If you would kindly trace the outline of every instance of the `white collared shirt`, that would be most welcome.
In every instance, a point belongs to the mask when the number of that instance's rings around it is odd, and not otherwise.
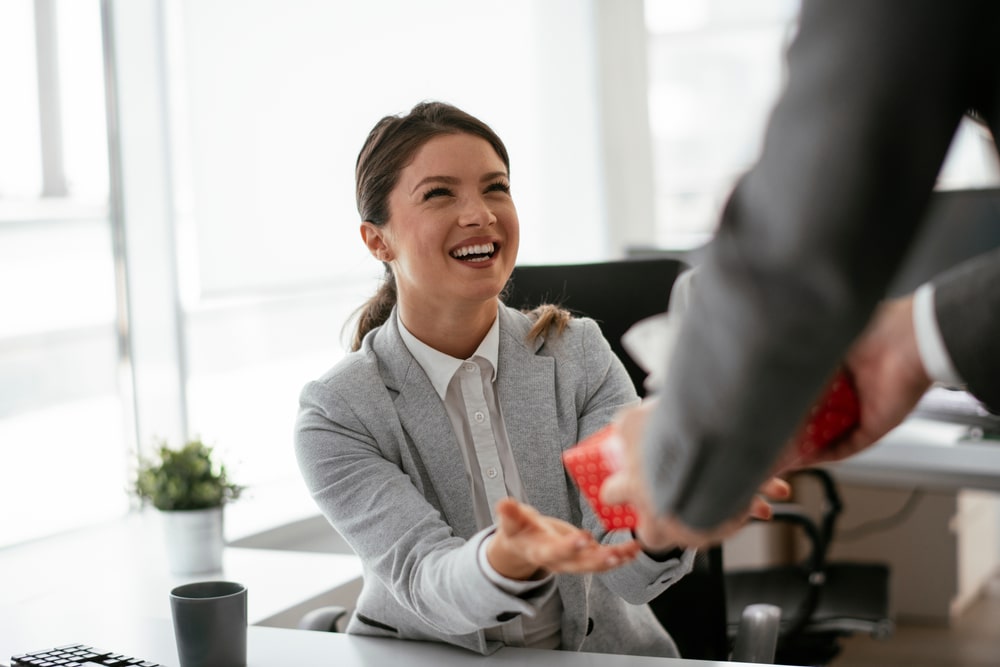
[[[529,502],[524,491],[508,437],[495,387],[499,349],[499,315],[473,355],[465,360],[454,358],[421,342],[396,317],[403,342],[426,374],[445,407],[461,451],[469,484],[477,527],[483,529],[494,525],[494,509],[497,502],[508,496],[525,503]],[[492,536],[483,541],[479,554],[479,563],[487,578],[495,585],[536,605],[537,613],[531,618],[519,617],[485,631],[488,639],[500,641],[507,645],[540,648],[557,648],[560,643],[562,605],[552,574],[540,581],[521,581],[504,578],[488,562],[485,551]],[[552,589],[539,594],[542,587]]]

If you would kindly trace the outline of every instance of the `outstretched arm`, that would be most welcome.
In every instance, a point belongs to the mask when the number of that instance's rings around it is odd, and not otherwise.
[[[768,478],[800,421],[867,322],[899,266],[929,200],[938,171],[968,101],[956,83],[976,65],[968,44],[988,41],[984,6],[902,1],[816,0],[803,4],[799,31],[788,57],[788,83],[773,111],[759,161],[736,187],[708,253],[699,265],[697,296],[686,312],[658,406],[643,437],[647,489],[659,514],[677,516],[689,527],[710,531],[745,511],[761,483]]]

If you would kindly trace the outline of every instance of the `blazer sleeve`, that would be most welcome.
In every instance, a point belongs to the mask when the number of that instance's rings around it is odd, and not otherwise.
[[[814,0],[803,4],[798,33],[787,55],[787,83],[770,118],[759,159],[734,190],[700,271],[669,367],[662,396],[645,437],[646,474],[658,511],[675,514],[691,527],[708,529],[744,510],[855,335],[861,330],[895,273],[928,202],[939,169],[967,104],[970,72],[980,71],[968,42],[991,40],[976,14],[984,6],[938,1]]]
[[[966,383],[967,389],[994,412],[1000,412],[1000,248],[965,262],[934,281],[935,314],[946,348],[957,371]]]
[[[378,578],[400,606],[443,634],[459,635],[496,625],[498,614],[534,613],[534,606],[519,597],[504,592],[487,580],[477,561],[477,550],[488,529],[467,540],[458,537],[401,466],[404,448],[391,448],[385,444],[406,437],[400,432],[389,394],[374,373],[345,373],[305,385],[300,397],[300,409],[295,428],[295,450],[301,474],[322,512],[365,563],[366,575]]]

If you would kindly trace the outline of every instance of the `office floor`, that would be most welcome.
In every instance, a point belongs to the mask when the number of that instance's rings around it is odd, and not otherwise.
[[[908,667],[997,667],[1000,663],[1000,579],[996,579],[986,590],[982,597],[976,601],[949,627],[935,627],[911,625],[898,625],[894,636],[885,641],[878,641],[865,637],[855,637],[848,640],[841,655],[832,663],[831,667],[884,667],[898,665]]]

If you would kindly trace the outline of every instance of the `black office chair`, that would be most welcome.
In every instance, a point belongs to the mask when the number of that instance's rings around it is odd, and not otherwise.
[[[748,603],[766,603],[781,608],[781,620],[774,661],[779,664],[802,665],[826,665],[841,652],[843,638],[855,634],[867,634],[878,639],[889,638],[894,628],[890,615],[889,567],[882,563],[828,561],[828,548],[835,538],[836,522],[842,506],[834,478],[821,468],[797,471],[796,476],[811,478],[822,487],[824,503],[817,520],[802,507],[792,503],[775,504],[773,521],[792,523],[808,537],[809,551],[798,563],[737,570],[726,573],[725,580],[728,633],[732,639],[737,634],[740,621],[739,610]]]
[[[338,632],[342,631],[342,625],[346,619],[348,612],[348,608],[338,605],[329,605],[309,611],[302,616],[297,625],[297,629],[330,632]]]
[[[645,396],[643,382],[647,373],[628,355],[621,343],[622,336],[635,322],[667,310],[671,288],[678,275],[688,267],[679,260],[667,257],[652,257],[593,263],[558,265],[522,265],[515,268],[502,298],[507,305],[521,309],[531,309],[543,303],[554,303],[578,315],[585,315],[596,320],[615,353],[623,362],[640,396]]]
[[[724,575],[723,550],[721,545],[701,550],[696,554],[692,571],[659,596],[651,601],[649,605],[660,622],[670,633],[675,642],[682,657],[691,659],[723,661],[727,660],[732,652],[732,646],[728,631],[727,604]],[[771,645],[771,654],[773,658],[775,644]],[[737,634],[738,626],[733,635],[733,643]]]

